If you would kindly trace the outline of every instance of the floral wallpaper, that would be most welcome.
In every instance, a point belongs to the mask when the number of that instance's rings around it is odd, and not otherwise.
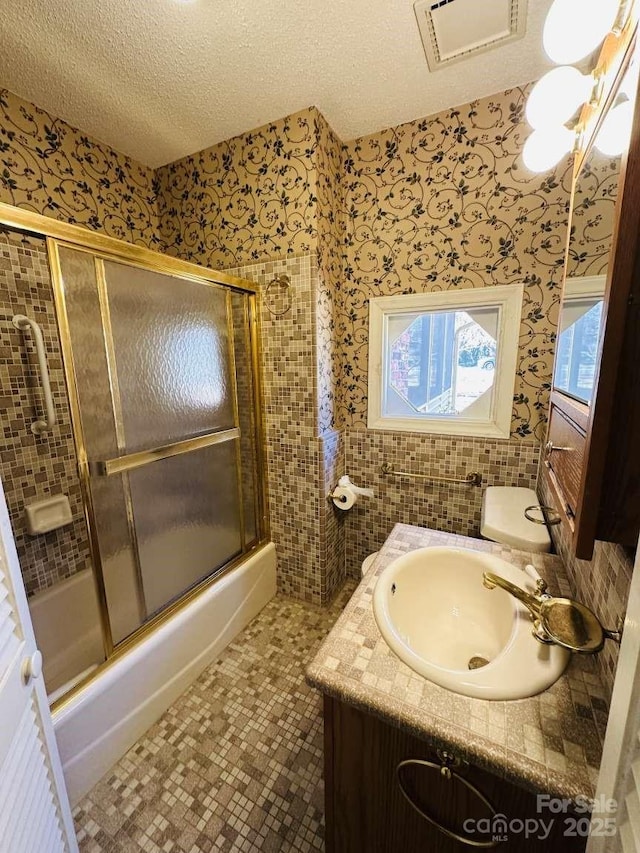
[[[318,422],[320,434],[333,429],[336,424],[336,411],[340,380],[340,359],[339,342],[336,337],[336,296],[340,290],[342,278],[342,245],[344,229],[344,201],[342,175],[342,144],[319,112],[316,120],[317,136],[316,173],[317,195],[317,244],[319,273],[317,319]]]
[[[613,234],[615,205],[617,197],[621,163],[620,157],[609,158],[593,148],[581,170],[577,183],[572,214],[567,275],[572,276],[598,275],[606,273],[607,263]]]
[[[316,120],[318,113],[315,108],[310,108],[222,143],[158,169],[160,236],[169,254],[219,269],[315,251],[317,205],[315,179]]]
[[[514,396],[512,432],[515,438],[540,439],[544,436],[566,236],[571,176],[568,162],[552,174],[532,175],[520,163],[520,150],[529,131],[523,118],[527,89],[516,89],[342,145],[315,107],[233,139],[158,170],[160,235],[169,253],[220,268],[317,251],[320,275],[317,311],[319,432],[342,426],[366,426],[369,297],[377,295],[524,282],[525,294],[521,330],[521,352]]]
[[[0,201],[71,223],[101,231],[107,235],[154,248],[160,247],[157,231],[156,190],[153,170],[135,162],[6,90],[0,88]]]
[[[340,370],[340,362],[335,334],[335,299],[342,273],[342,144],[317,109],[312,107],[158,169],[160,234],[168,253],[215,268],[227,268],[309,253],[318,253],[319,281],[315,314],[317,344],[318,434],[331,430],[335,422],[336,392]]]
[[[344,279],[339,296],[337,336],[342,343],[340,421],[350,426],[365,426],[367,405],[368,301],[371,296],[475,287],[523,282],[525,290],[512,423],[513,437],[543,439],[545,430],[566,238],[571,172],[567,161],[554,173],[534,175],[525,170],[519,157],[528,129],[523,118],[527,89],[516,89],[348,143],[344,147],[344,173],[346,208]]]
[[[526,89],[516,89],[342,145],[317,109],[312,107],[151,172],[5,91],[2,96],[0,199],[134,241],[163,247],[168,253],[219,269],[310,253],[318,253],[319,280],[316,316],[319,433],[346,425],[359,428],[366,426],[369,297],[377,295],[524,282],[525,296],[521,329],[521,350],[513,405],[513,437],[541,439],[544,434],[566,234],[570,180],[568,163],[551,175],[532,175],[524,170],[519,155],[528,131],[523,116]],[[597,230],[589,207],[589,240]]]

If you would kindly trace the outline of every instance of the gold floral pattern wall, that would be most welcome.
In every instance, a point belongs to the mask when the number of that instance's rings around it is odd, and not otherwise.
[[[317,205],[315,179],[316,121],[317,109],[310,108],[217,145],[158,169],[160,235],[166,251],[181,258],[220,269],[315,251]]]
[[[342,246],[344,231],[344,203],[342,173],[342,144],[319,112],[316,123],[317,131],[316,179],[317,189],[317,242],[319,277],[316,331],[318,360],[318,418],[320,434],[335,427],[337,415],[336,409],[340,383],[340,347],[336,335],[337,296],[342,282]]]
[[[580,171],[575,190],[571,222],[571,231],[567,267],[567,276],[583,276],[600,275],[606,273],[608,259],[612,241],[615,219],[615,206],[617,198],[621,164],[620,157],[608,157],[593,148]]]
[[[219,269],[317,252],[320,275],[316,321],[318,341],[319,432],[345,425],[361,429],[366,423],[368,336],[368,301],[371,296],[524,282],[525,294],[513,412],[513,437],[542,439],[545,428],[570,192],[570,171],[567,164],[552,174],[532,175],[521,166],[520,153],[528,131],[523,114],[527,89],[516,89],[342,145],[317,109],[312,107],[151,172],[7,92],[2,94],[0,199],[135,242],[162,247],[168,253]]]
[[[346,144],[344,168],[347,224],[344,279],[339,297],[338,337],[342,342],[340,418],[347,426],[366,426],[368,335],[368,301],[371,296],[524,283],[524,299],[512,423],[513,437],[542,439],[545,430],[565,247],[571,174],[568,162],[554,173],[531,175],[521,164],[520,153],[528,131],[523,115],[527,89],[516,89]]]
[[[0,201],[74,224],[82,225],[110,236],[159,249],[154,171],[94,140],[60,119],[7,91],[0,89]]]

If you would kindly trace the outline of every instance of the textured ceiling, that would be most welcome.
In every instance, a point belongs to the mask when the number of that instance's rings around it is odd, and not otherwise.
[[[174,0],[14,0],[4,3],[0,17],[0,84],[120,151],[154,168],[312,104],[317,106],[344,141],[534,80],[548,67],[541,50],[541,26],[551,0],[530,0],[526,38],[432,73],[427,66],[411,0]],[[476,0],[480,14],[483,0]]]

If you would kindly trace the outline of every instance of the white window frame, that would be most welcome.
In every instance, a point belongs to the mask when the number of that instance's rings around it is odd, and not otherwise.
[[[590,298],[604,298],[607,278],[606,274],[597,274],[599,275],[579,276],[571,276],[566,278],[563,294],[563,301],[566,300]]]
[[[523,284],[509,285],[374,298],[370,300],[369,322],[368,411],[368,427],[372,429],[505,438],[510,436],[522,309]],[[416,413],[416,417],[390,417],[383,414],[384,390],[387,384],[384,373],[389,342],[387,336],[387,316],[405,313],[410,314],[432,311],[460,311],[482,307],[498,308],[497,362],[495,366],[492,407],[488,419],[466,418],[462,415],[423,415]]]

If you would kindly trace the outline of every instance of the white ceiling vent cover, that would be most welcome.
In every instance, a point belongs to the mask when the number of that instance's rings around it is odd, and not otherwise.
[[[429,67],[434,70],[522,37],[525,33],[527,0],[430,0],[417,0],[414,7]]]

